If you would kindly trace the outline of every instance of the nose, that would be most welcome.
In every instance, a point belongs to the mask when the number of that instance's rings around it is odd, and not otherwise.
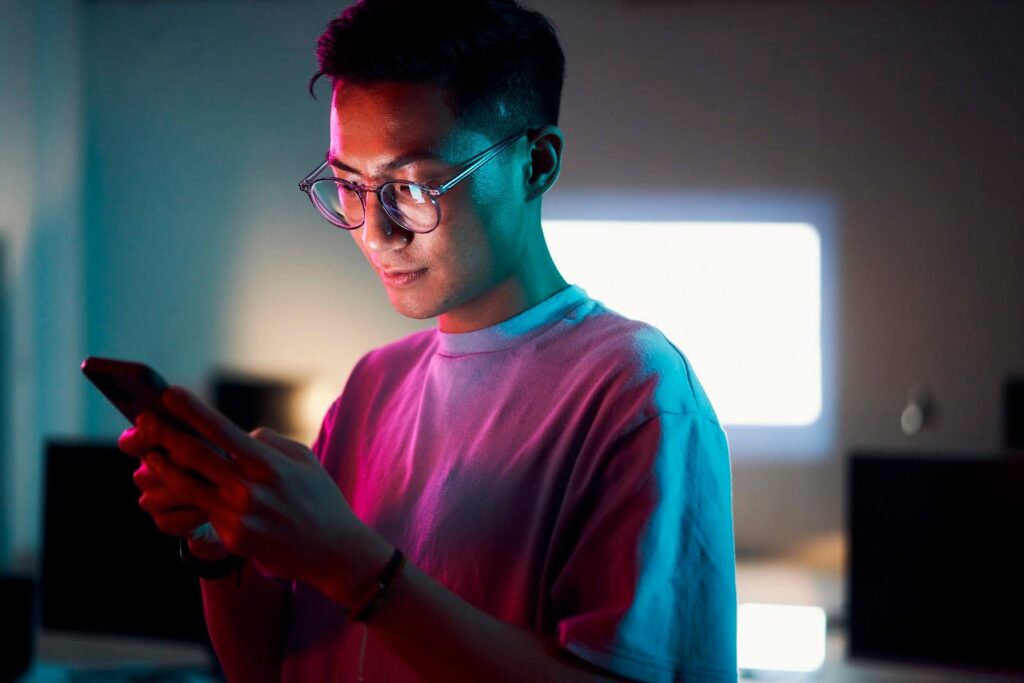
[[[378,252],[383,252],[402,249],[411,241],[413,233],[394,222],[384,209],[375,193],[368,191],[366,199],[366,214],[364,223],[361,229],[363,243],[369,251]]]

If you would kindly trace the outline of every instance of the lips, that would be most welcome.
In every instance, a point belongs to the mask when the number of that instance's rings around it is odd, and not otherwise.
[[[390,287],[405,287],[419,280],[427,270],[425,267],[417,270],[399,269],[386,270],[382,269],[378,271],[384,284]]]

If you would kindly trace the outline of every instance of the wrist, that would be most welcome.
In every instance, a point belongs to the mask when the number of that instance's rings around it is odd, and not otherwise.
[[[399,548],[395,547],[387,563],[370,584],[363,589],[362,596],[344,610],[347,617],[358,622],[366,622],[371,618],[384,600],[392,584],[399,576],[406,565],[407,560]]]
[[[395,549],[393,545],[373,529],[365,525],[361,525],[353,537],[337,545],[337,558],[332,561],[320,586],[320,590],[337,603],[345,607],[349,607],[363,598],[369,586],[374,584],[382,569],[391,557]]]
[[[218,560],[210,561],[204,560],[194,555],[189,546],[189,540],[183,537],[179,541],[179,547],[180,561],[189,574],[199,579],[220,579],[234,573],[236,577],[236,583],[240,588],[242,572],[242,567],[247,559],[230,553]]]

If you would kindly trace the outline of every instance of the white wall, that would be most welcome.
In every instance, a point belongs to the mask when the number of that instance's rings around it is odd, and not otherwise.
[[[5,261],[2,265],[0,339],[0,566],[31,571],[42,523],[40,505],[43,439],[49,436],[81,432],[83,426],[80,383],[66,368],[76,369],[82,353],[83,283],[81,190],[81,98],[79,6],[73,1],[24,2],[0,1],[0,247]]]
[[[736,460],[734,470],[737,543],[748,550],[778,548],[841,527],[843,457],[856,445],[994,449],[999,435],[998,390],[1004,374],[1024,367],[1022,198],[1018,188],[1024,173],[1021,14],[1010,2],[654,2],[542,0],[534,5],[551,16],[561,32],[569,62],[562,123],[568,137],[565,167],[555,192],[614,187],[628,202],[631,189],[800,194],[825,198],[835,206],[839,278],[839,416],[836,442],[816,463],[753,463]],[[87,352],[147,359],[174,381],[198,385],[211,365],[322,378],[335,391],[362,352],[423,325],[397,316],[348,236],[321,223],[295,184],[315,164],[326,146],[327,104],[304,95],[317,34],[344,3],[92,2],[84,10],[86,157]],[[908,389],[919,380],[932,384],[940,412],[933,428],[912,441],[900,434],[898,416]],[[88,433],[114,436],[123,425],[119,417],[79,381],[74,367],[60,378],[86,396]]]

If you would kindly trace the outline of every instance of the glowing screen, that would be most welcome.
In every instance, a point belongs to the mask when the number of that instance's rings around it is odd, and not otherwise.
[[[818,229],[806,222],[688,222],[601,220],[543,220],[544,232],[552,255],[563,276],[618,313],[656,325],[689,358],[723,425],[800,426],[814,424],[822,413],[822,250]]]

